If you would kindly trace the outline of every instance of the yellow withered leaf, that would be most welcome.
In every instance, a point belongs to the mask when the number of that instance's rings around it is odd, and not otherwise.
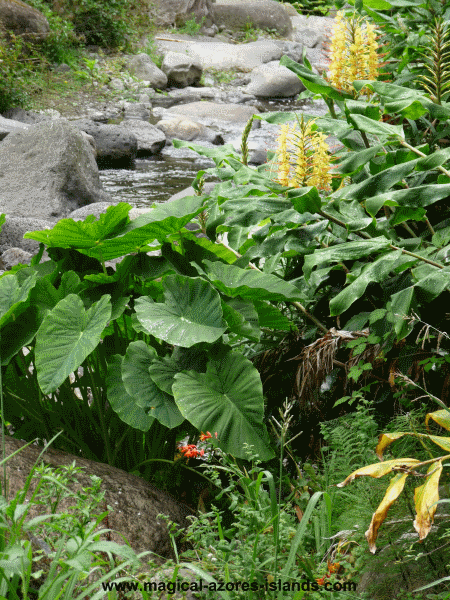
[[[393,468],[397,467],[397,468],[401,467],[410,468],[421,462],[419,460],[410,458],[401,458],[368,465],[357,470],[352,473],[342,482],[336,485],[339,487],[343,487],[347,485],[356,478],[362,476],[369,476],[375,478],[379,478],[392,471]]]
[[[425,482],[422,486],[416,488],[414,494],[414,498],[416,510],[416,518],[414,522],[414,527],[419,535],[420,541],[426,538],[431,528],[437,507],[437,503],[439,499],[439,481],[443,468],[441,460],[432,463],[427,471],[428,475]]]
[[[445,429],[450,431],[450,412],[443,409],[427,414],[425,420],[425,424],[428,428],[428,423],[431,418],[438,424]]]
[[[450,436],[442,437],[444,436],[437,436],[425,434],[416,434],[419,436],[430,440],[443,449],[448,452],[450,452]]]
[[[393,442],[406,434],[405,432],[397,432],[393,433],[387,433],[379,435],[379,440],[376,449],[376,454],[381,460],[383,456],[384,449]]]
[[[369,528],[365,533],[365,536],[368,542],[371,554],[376,552],[376,547],[375,542],[377,538],[379,528],[383,522],[389,509],[403,490],[408,473],[399,473],[393,477],[384,497],[373,516]]]

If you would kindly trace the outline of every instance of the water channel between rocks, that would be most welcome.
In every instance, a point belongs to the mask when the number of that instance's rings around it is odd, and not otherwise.
[[[100,171],[100,178],[104,188],[116,202],[123,201],[137,207],[144,208],[156,202],[165,202],[173,195],[190,186],[198,171],[215,166],[213,161],[196,153],[188,148],[175,148],[171,145],[167,145],[160,154],[148,159],[138,159],[134,170],[110,169]],[[324,101],[298,101],[291,99],[283,100],[275,99],[262,102],[266,112],[283,111],[291,111],[310,116],[323,116],[327,111]],[[278,125],[270,124],[262,120],[261,127],[252,129],[248,141],[250,153],[256,149],[275,150]],[[236,149],[240,149],[242,132],[245,124],[227,124],[225,129],[219,128],[225,143],[232,143]],[[210,143],[202,141],[192,142],[201,146],[214,147]],[[155,123],[158,119],[151,119],[150,122]],[[214,181],[206,176],[206,180]]]

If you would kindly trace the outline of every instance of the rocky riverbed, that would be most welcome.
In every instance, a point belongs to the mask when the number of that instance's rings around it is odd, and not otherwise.
[[[304,54],[318,73],[326,70],[327,60],[323,47],[331,30],[332,19],[324,17],[307,17],[290,14],[291,29],[285,38],[262,35],[248,43],[238,43],[243,34],[214,26],[194,37],[162,30],[155,35],[158,53],[164,58],[159,69],[147,53],[124,57],[124,67],[119,74],[109,68],[109,58],[93,52],[91,57],[97,61],[99,81],[116,95],[111,102],[87,101],[75,111],[68,106],[39,112],[11,109],[0,118],[0,190],[0,213],[7,214],[0,238],[0,251],[4,269],[18,262],[28,262],[37,248],[37,242],[21,239],[26,231],[52,226],[58,219],[66,217],[81,218],[88,214],[100,214],[108,204],[127,201],[140,211],[154,203],[170,200],[175,193],[188,193],[189,185],[199,170],[213,166],[213,162],[186,148],[173,148],[172,138],[182,139],[210,147],[230,143],[239,149],[243,128],[252,114],[270,111],[287,110],[318,116],[325,114],[326,106],[322,101],[297,100],[304,88],[297,76],[278,63],[284,54],[301,64]],[[274,148],[278,127],[256,119],[249,136],[250,164],[265,163],[267,150]]]

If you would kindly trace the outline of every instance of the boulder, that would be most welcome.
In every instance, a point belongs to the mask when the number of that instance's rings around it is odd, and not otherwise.
[[[160,69],[166,74],[170,85],[182,88],[195,84],[199,82],[203,71],[201,64],[198,60],[181,53],[175,52],[168,52],[165,56]]]
[[[166,89],[168,81],[166,74],[161,71],[153,62],[148,54],[144,53],[140,53],[132,57],[128,62],[129,71],[137,78],[148,82],[149,86],[155,89]]]
[[[42,121],[48,121],[57,119],[61,118],[61,114],[57,110],[53,109],[49,109],[36,112],[37,111],[28,111],[23,109],[19,107],[13,107],[2,113],[3,117],[13,120],[18,121],[25,124],[35,124]]]
[[[245,124],[252,115],[259,112],[256,107],[249,105],[239,105],[223,103],[218,103],[206,101],[201,101],[182,105],[171,108],[166,112],[166,115],[177,114],[195,120],[204,120],[210,122],[220,121],[241,124]],[[253,128],[258,128],[262,125],[258,119],[253,122]]]
[[[151,551],[165,558],[173,558],[172,546],[165,522],[156,518],[159,513],[168,515],[170,519],[185,528],[188,524],[187,517],[195,512],[189,507],[179,502],[143,479],[117,468],[56,450],[48,449],[38,461],[53,467],[72,464],[74,460],[77,467],[84,468],[77,476],[77,483],[68,484],[71,490],[78,491],[92,485],[90,474],[102,478],[101,490],[105,493],[105,504],[114,508],[108,515],[108,524],[101,523],[99,529],[106,527],[112,529],[111,540],[122,545],[125,537],[136,552]],[[26,479],[42,451],[41,447],[31,445],[6,460],[6,472],[9,483],[9,498],[13,498],[17,492],[24,488]],[[10,455],[24,446],[23,442],[5,435],[6,455]],[[40,514],[47,514],[50,507],[43,505],[32,505],[26,519],[31,519]],[[58,512],[71,511],[73,499],[64,497],[58,508]],[[29,499],[38,482],[37,478],[33,479],[27,497]]]
[[[205,140],[210,142],[215,145],[224,145],[224,138],[218,133],[201,124],[181,116],[175,116],[173,117],[168,117],[159,121],[156,125],[157,128],[164,132],[165,136],[170,140],[174,138],[188,141],[197,140]]]
[[[0,116],[0,140],[2,140],[9,134],[27,130],[29,126],[21,122],[10,119],[5,118]]]
[[[100,124],[88,119],[78,119],[70,122],[71,124],[89,135],[94,139],[97,150],[97,163],[102,167],[128,168],[133,165],[135,159],[137,154],[138,145],[136,136],[132,133],[116,125]]]
[[[19,0],[0,0],[0,32],[10,32],[16,36],[20,36],[31,39],[41,39],[46,37],[50,31],[49,23],[44,15],[38,10]]]
[[[46,121],[31,126],[25,131],[9,134],[0,144],[0,182],[1,198],[0,203],[2,212],[24,217],[32,215],[37,218],[52,220],[63,218],[74,209],[89,203],[109,200],[109,195],[102,189],[96,162],[89,144],[78,130],[65,119]]]
[[[9,270],[13,267],[19,264],[30,264],[33,254],[25,251],[20,248],[11,248],[2,253],[0,257],[0,267],[4,270]]]
[[[287,68],[281,65],[276,61],[262,65],[251,72],[251,82],[246,88],[247,92],[259,98],[278,97],[292,97],[297,95],[306,88],[296,74]]]
[[[280,4],[274,0],[220,0],[213,6],[214,22],[219,28],[224,27],[229,30],[236,31],[243,30],[248,22],[255,28],[266,30],[275,30],[279,36],[290,38],[293,30],[290,17],[283,5]]]
[[[204,69],[213,68],[219,70],[234,70],[244,72],[250,72],[256,67],[267,62],[280,59],[284,52],[274,40],[260,40],[244,44],[231,44],[219,41],[183,41],[175,42],[170,39],[170,35],[165,34],[163,40],[156,39],[159,50],[163,52],[172,51],[183,53],[198,60]]]
[[[214,0],[153,0],[153,9],[150,9],[149,16],[150,20],[155,22],[158,27],[177,26],[181,26],[185,24],[187,20],[194,18],[199,24],[204,16],[203,25],[209,28],[213,23],[212,4]]]
[[[19,217],[13,216],[6,214],[5,223],[1,226],[0,237],[0,252],[4,252],[12,248],[19,248],[23,251],[33,254],[37,253],[39,249],[39,242],[31,239],[23,239],[24,234],[31,231],[35,231],[52,228],[55,223],[49,220],[38,219],[31,217]]]
[[[129,134],[133,134],[137,140],[137,157],[141,158],[158,154],[166,144],[166,137],[159,128],[145,121],[134,119],[125,119],[120,123],[119,127],[123,129]]]
[[[320,32],[307,27],[296,30],[293,37],[294,41],[301,43],[304,46],[308,48],[314,48],[320,45],[324,41],[324,37],[320,33]]]

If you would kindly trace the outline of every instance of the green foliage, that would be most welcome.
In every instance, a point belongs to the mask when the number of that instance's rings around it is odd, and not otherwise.
[[[106,3],[98,0],[77,0],[73,18],[73,24],[77,33],[82,34],[87,45],[98,45],[102,47],[118,48],[126,46],[127,42],[127,35],[129,28],[127,17],[127,12],[128,2],[125,0],[110,0]]]
[[[177,27],[172,30],[173,31],[184,34],[193,36],[198,34],[203,25],[205,18],[204,16],[198,23],[194,17],[190,18],[192,19],[186,21],[182,26]]]
[[[25,61],[22,54],[22,50],[23,44],[21,38],[13,38],[9,43],[4,40],[0,40],[0,112],[5,112],[9,107],[23,105],[27,99],[27,94],[26,77],[31,69],[29,62]]]

